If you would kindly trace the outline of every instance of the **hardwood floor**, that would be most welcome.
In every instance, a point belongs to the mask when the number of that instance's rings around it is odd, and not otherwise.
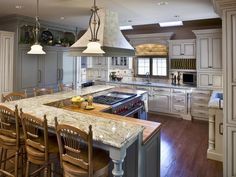
[[[170,117],[157,115],[153,114],[149,114],[149,120],[153,121],[162,122],[161,139],[161,177],[223,177],[223,166],[221,162],[206,159],[207,154],[208,142],[208,122],[193,120],[195,121],[188,121],[177,118]]]

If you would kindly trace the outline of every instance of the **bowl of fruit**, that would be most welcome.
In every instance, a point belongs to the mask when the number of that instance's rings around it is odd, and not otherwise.
[[[79,96],[75,96],[74,98],[73,96],[71,100],[72,104],[78,105],[78,107],[80,107],[83,101],[84,103],[85,99],[83,97]]]

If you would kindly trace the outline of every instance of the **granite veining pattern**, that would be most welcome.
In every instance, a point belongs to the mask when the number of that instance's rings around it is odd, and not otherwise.
[[[44,114],[46,114],[48,122],[49,127],[53,130],[55,125],[54,118],[58,116],[59,123],[63,123],[75,126],[84,131],[88,132],[89,125],[92,125],[93,131],[93,137],[94,141],[100,142],[107,145],[119,148],[123,147],[127,143],[134,138],[136,138],[138,134],[144,130],[144,127],[130,123],[108,119],[97,116],[84,114],[83,113],[75,112],[70,111],[45,105],[45,104],[69,98],[76,95],[80,95],[81,96],[98,92],[114,88],[112,86],[98,85],[77,90],[61,92],[56,93],[48,95],[41,96],[15,101],[4,103],[0,103],[14,110],[16,103],[20,109],[21,107],[24,112],[31,114],[38,117],[43,117]]]

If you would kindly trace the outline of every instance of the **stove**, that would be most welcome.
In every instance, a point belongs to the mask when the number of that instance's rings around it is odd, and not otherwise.
[[[130,93],[118,92],[111,92],[104,95],[100,95],[93,98],[93,101],[96,103],[102,104],[109,105],[112,107],[104,111],[104,112],[125,116],[137,118],[146,119],[146,116],[143,118],[144,113],[146,113],[144,109],[144,103],[141,98],[141,95],[134,94]]]
[[[126,93],[118,92],[111,92],[105,95],[102,95],[94,97],[93,100],[96,103],[109,105],[113,105],[126,100],[131,98],[137,96],[137,94]]]

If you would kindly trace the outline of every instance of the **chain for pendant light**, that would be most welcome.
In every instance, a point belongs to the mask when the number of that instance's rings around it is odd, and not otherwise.
[[[36,20],[35,25],[35,31],[34,29],[35,33],[35,44],[36,44],[40,43],[38,41],[38,37],[40,29],[39,17],[38,13],[39,15],[39,0],[37,0],[37,6],[35,20]]]
[[[92,14],[89,20],[89,28],[91,33],[91,37],[90,41],[93,42],[99,41],[99,39],[97,39],[98,32],[100,27],[100,19],[98,13],[99,8],[96,5],[96,0],[94,0],[93,7],[91,8]]]

